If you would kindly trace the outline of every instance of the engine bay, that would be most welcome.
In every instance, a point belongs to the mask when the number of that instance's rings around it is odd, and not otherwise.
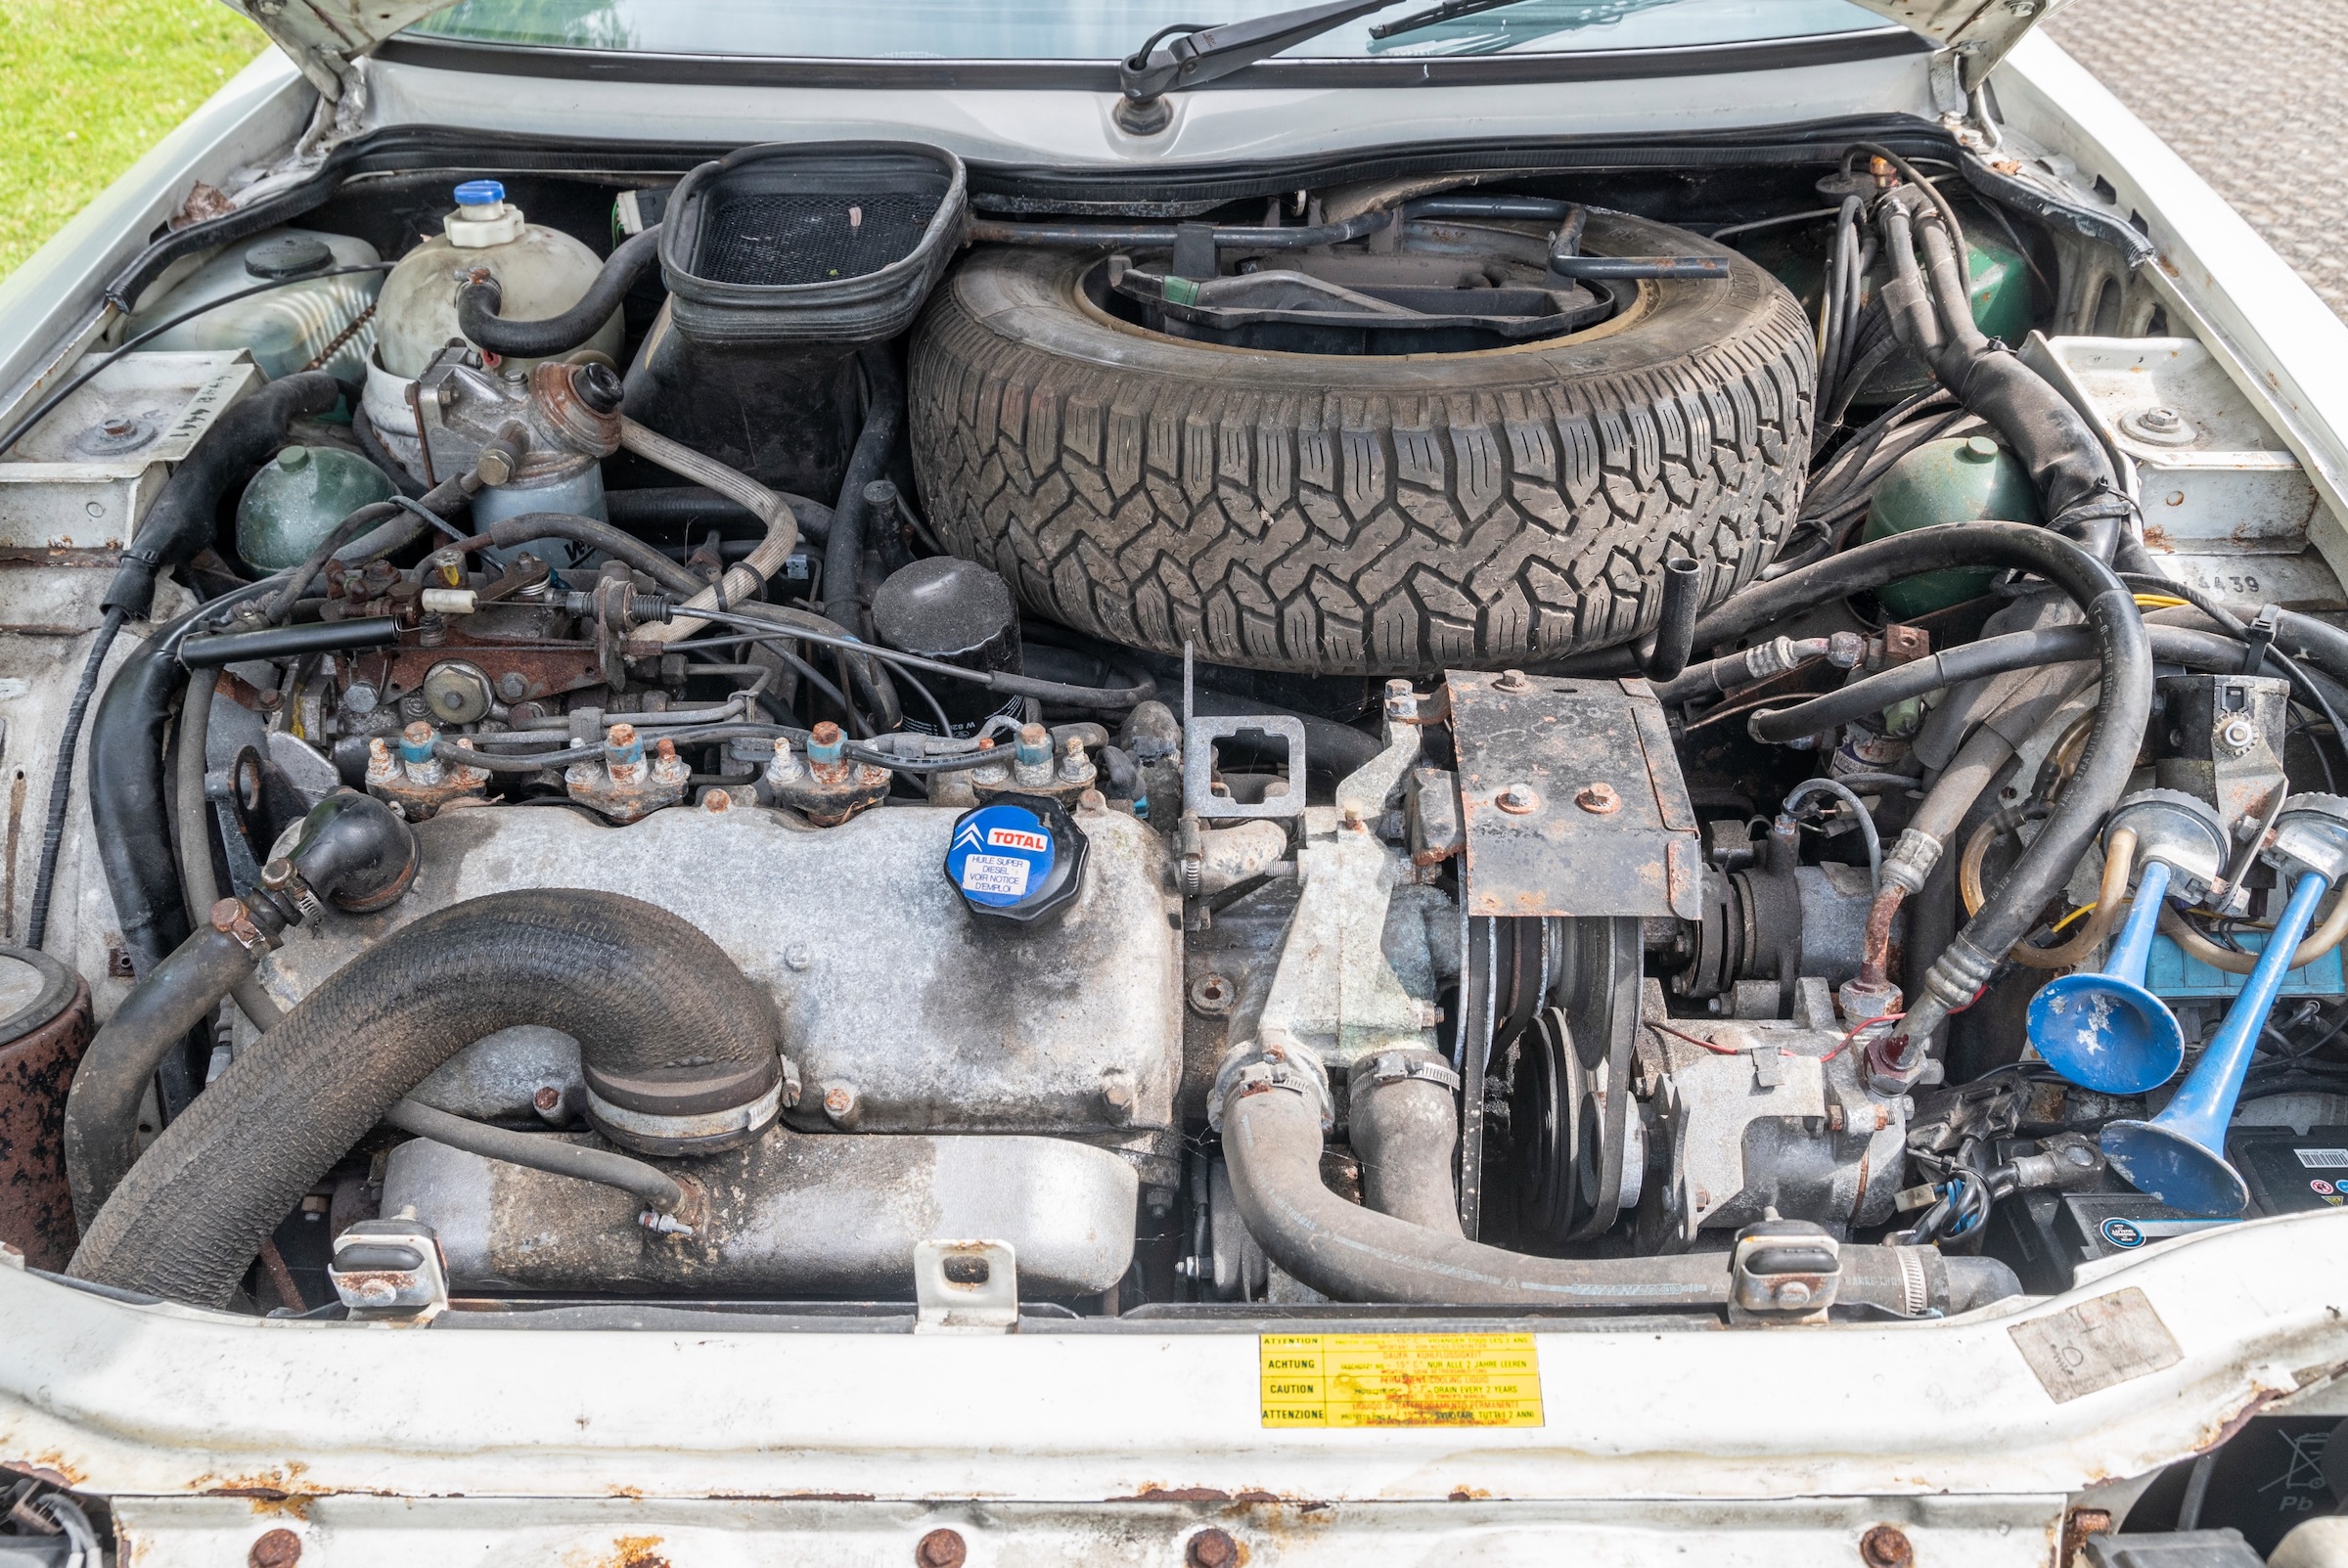
[[[613,1303],[1156,1319],[1338,1304],[1785,1322],[1933,1317],[2069,1286],[2075,1268],[2217,1223],[2341,1202],[2320,1171],[2346,1142],[2348,800],[2333,792],[2348,666],[2337,586],[2297,537],[2268,540],[2298,594],[2217,577],[2247,516],[2289,514],[2295,471],[2208,459],[2282,445],[2091,234],[1956,172],[1919,137],[1783,167],[1447,177],[1285,189],[1138,215],[1001,202],[946,151],[880,142],[747,147],[659,179],[488,166],[368,173],[292,218],[165,257],[102,350],[0,438],[7,497],[56,548],[116,551],[58,778],[88,756],[86,837],[134,984],[100,1017],[89,982],[40,951],[60,852],[47,845],[15,964],[29,998],[0,1047],[34,1086],[0,1111],[37,1133],[10,1240],[34,1267],[123,1291],[246,1313],[400,1318]]]

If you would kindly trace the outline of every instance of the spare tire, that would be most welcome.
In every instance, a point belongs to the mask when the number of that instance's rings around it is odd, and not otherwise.
[[[1702,564],[1707,607],[1748,581],[1770,560],[1799,510],[1816,381],[1811,330],[1793,296],[1756,263],[1665,224],[1594,210],[1586,236],[1590,254],[1705,253],[1732,257],[1727,280],[1647,281],[1613,318],[1576,335],[1474,352],[1382,357],[1275,353],[1166,337],[1107,315],[1080,287],[1096,256],[1004,247],[974,250],[933,297],[911,345],[911,428],[916,469],[931,519],[945,548],[1001,571],[1031,610],[1113,642],[1176,654],[1192,639],[1201,658],[1241,667],[1327,674],[1413,675],[1442,668],[1533,665],[1635,639],[1657,622],[1664,559],[1687,555]]]

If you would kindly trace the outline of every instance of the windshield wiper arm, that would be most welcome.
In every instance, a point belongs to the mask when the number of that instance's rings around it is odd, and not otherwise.
[[[1325,2],[1215,26],[1180,24],[1155,32],[1134,56],[1119,62],[1119,79],[1124,101],[1118,108],[1118,121],[1127,131],[1149,135],[1170,124],[1171,112],[1162,100],[1167,93],[1192,88],[1234,72],[1290,47],[1394,4],[1398,0],[1329,0]]]
[[[1382,39],[1447,22],[1520,3],[1520,0],[1445,0],[1441,3],[1370,29],[1370,37]]]

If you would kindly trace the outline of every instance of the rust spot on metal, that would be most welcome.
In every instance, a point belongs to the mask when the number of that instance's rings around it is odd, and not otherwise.
[[[1152,1484],[1128,1497],[1112,1498],[1108,1501],[1201,1502],[1233,1502],[1246,1504],[1278,1503],[1283,1501],[1277,1494],[1260,1490],[1244,1490],[1235,1493],[1213,1488],[1199,1487],[1167,1488]]]
[[[660,1537],[654,1536],[622,1536],[614,1539],[610,1551],[595,1559],[593,1568],[671,1568],[668,1559],[657,1550],[663,1544]]]
[[[1915,1557],[1913,1546],[1903,1531],[1894,1525],[1882,1524],[1867,1530],[1860,1543],[1860,1556],[1869,1568],[1911,1568]]]
[[[0,1459],[0,1471],[30,1477],[50,1485],[70,1490],[80,1488],[87,1480],[86,1474],[67,1460],[62,1455],[52,1451],[28,1458],[17,1459]]]
[[[1487,1489],[1461,1486],[1453,1489],[1447,1496],[1447,1501],[1455,1502],[1485,1501],[1490,1500],[1491,1494]]]
[[[86,984],[74,975],[57,1012],[12,1042],[0,1046],[0,1240],[20,1250],[30,1267],[56,1272],[65,1268],[79,1240],[68,1182],[61,1129],[66,1098],[73,1073],[92,1037],[90,993]]]
[[[2071,1511],[2064,1517],[2057,1568],[2073,1568],[2076,1557],[2088,1537],[2110,1532],[2114,1526],[2114,1518],[2110,1511],[2099,1508],[2082,1508]]]
[[[930,1531],[922,1537],[916,1547],[915,1558],[919,1568],[961,1568],[967,1557],[967,1548],[964,1539],[959,1532],[950,1528],[938,1528]]]
[[[1185,1559],[1191,1568],[1235,1568],[1243,1559],[1240,1544],[1228,1533],[1218,1528],[1210,1527],[1195,1534],[1185,1546]]]
[[[248,1568],[292,1568],[299,1560],[302,1550],[301,1539],[292,1530],[280,1527],[265,1532],[254,1542],[248,1554]]]

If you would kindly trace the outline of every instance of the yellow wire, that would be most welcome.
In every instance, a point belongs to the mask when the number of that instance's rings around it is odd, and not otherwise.
[[[2151,594],[2135,594],[2134,600],[2138,607],[2151,609],[2177,607],[2186,607],[2190,602],[2183,599],[2165,595]]]
[[[2093,912],[2097,905],[2091,904],[2081,906],[2071,912],[2054,924],[2050,930],[2057,933],[2083,917]]]

